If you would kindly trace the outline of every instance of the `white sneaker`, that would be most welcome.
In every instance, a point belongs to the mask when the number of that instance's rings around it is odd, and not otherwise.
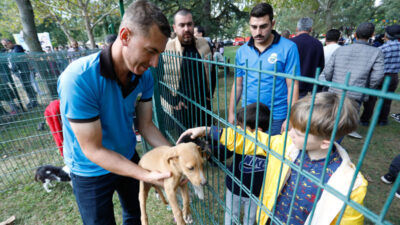
[[[350,133],[347,135],[353,138],[360,139],[364,138],[360,135],[360,134],[354,131]]]
[[[396,197],[400,199],[400,192],[398,190],[395,194],[395,198]]]

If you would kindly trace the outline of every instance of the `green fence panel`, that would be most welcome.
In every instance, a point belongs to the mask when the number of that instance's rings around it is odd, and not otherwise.
[[[57,89],[57,80],[60,74],[66,67],[69,63],[78,58],[92,53],[99,50],[89,50],[77,52],[37,53],[0,53],[0,191],[4,191],[16,186],[33,182],[34,170],[39,166],[46,164],[62,165],[63,161],[45,119],[44,114],[45,109],[51,101],[58,98]]]
[[[377,182],[370,182],[366,198],[367,204],[361,205],[350,199],[351,192],[344,194],[323,182],[328,160],[325,160],[322,176],[318,178],[303,169],[305,150],[301,156],[300,166],[284,158],[285,152],[279,154],[270,148],[271,143],[264,144],[237,127],[238,123],[235,118],[233,125],[228,122],[228,110],[231,88],[236,88],[236,69],[241,69],[245,71],[244,77],[251,71],[257,73],[260,81],[265,74],[273,76],[273,93],[277,78],[288,78],[313,84],[312,101],[314,101],[318,86],[334,87],[343,90],[339,112],[343,104],[346,91],[352,91],[378,97],[377,105],[358,154],[354,160],[356,174],[369,166],[365,163],[369,155],[375,150],[371,148],[380,110],[384,99],[392,99],[396,105],[400,100],[400,94],[387,92],[389,80],[385,80],[381,90],[349,86],[348,83],[340,84],[318,80],[319,71],[314,78],[302,77],[270,71],[261,71],[262,65],[257,68],[249,68],[247,63],[243,66],[229,64],[227,60],[219,62],[183,56],[173,52],[166,52],[161,55],[158,67],[152,69],[155,82],[153,104],[153,120],[165,136],[173,143],[186,128],[203,125],[213,125],[219,128],[232,128],[236,135],[245,136],[245,142],[251,142],[265,151],[267,160],[271,155],[283,162],[278,170],[280,175],[285,164],[318,187],[316,198],[320,197],[323,191],[327,191],[342,201],[343,205],[336,224],[340,224],[345,208],[349,206],[362,213],[367,224],[400,224],[400,216],[396,210],[400,209],[399,200],[394,198],[395,193],[400,184],[400,175],[396,180],[388,193],[376,194],[373,200],[370,196],[377,190]],[[47,127],[43,113],[48,104],[57,97],[57,78],[70,62],[82,56],[93,53],[95,51],[83,51],[75,53],[67,52],[31,54],[0,54],[0,191],[32,182],[33,172],[36,167],[45,164],[62,165],[62,159],[51,133]],[[211,155],[204,168],[208,183],[205,189],[205,200],[200,200],[193,196],[191,203],[195,224],[224,224],[225,213],[232,216],[232,224],[242,224],[242,218],[233,217],[231,210],[227,210],[225,202],[226,196],[225,176],[229,177],[240,187],[239,196],[248,195],[250,200],[258,206],[258,211],[267,213],[276,224],[284,224],[275,217],[275,207],[270,210],[259,200],[263,192],[258,197],[252,194],[255,178],[252,174],[250,189],[242,185],[243,173],[238,178],[227,168],[232,162],[234,167],[238,167],[233,159],[239,157],[243,159],[244,155],[234,152],[231,158],[227,158],[227,150],[211,142],[212,147],[222,154]],[[333,150],[333,146],[339,121],[339,113],[335,121],[329,149],[330,154]],[[318,217],[315,211],[316,207],[315,202],[309,216]],[[143,140],[142,145],[147,151],[152,148]],[[257,99],[260,99],[260,83],[257,83]],[[241,202],[239,205],[230,205],[230,209],[243,207]],[[389,165],[391,157],[386,165],[382,165],[384,173]],[[296,179],[295,191],[299,188],[299,178]],[[389,124],[395,127],[394,131],[399,130],[399,124]],[[251,170],[253,175],[256,163],[254,159]],[[306,129],[306,140],[310,129],[310,122]],[[352,188],[357,177],[352,176]],[[246,100],[248,94],[244,94],[241,99]],[[290,107],[286,119],[290,119]],[[290,106],[293,100],[291,95],[289,102]],[[183,71],[191,76],[182,75]],[[236,115],[239,104],[234,110]],[[180,76],[186,76],[182,82]],[[271,113],[269,120],[271,125],[272,119]],[[257,112],[256,125],[259,120]],[[248,206],[244,211],[250,212]],[[289,215],[293,213],[290,206]],[[352,75],[348,73],[347,80]],[[295,86],[292,81],[292,91]],[[296,199],[292,198],[292,205]],[[377,207],[370,207],[376,203]],[[286,132],[285,139],[289,138]],[[276,98],[273,94],[272,101]],[[289,128],[288,122],[285,129]],[[243,111],[246,117],[247,111]],[[393,151],[399,153],[398,149]]]
[[[222,127],[230,127],[237,133],[246,137],[245,142],[249,141],[254,142],[256,146],[264,149],[267,155],[273,155],[291,168],[310,180],[319,187],[315,198],[320,198],[322,191],[327,191],[342,201],[343,205],[336,224],[340,224],[345,208],[349,206],[362,213],[367,224],[400,224],[400,216],[392,216],[393,220],[385,220],[394,200],[394,195],[400,183],[399,179],[397,179],[390,192],[381,196],[377,202],[383,201],[380,210],[372,210],[365,206],[357,203],[350,199],[350,192],[344,195],[322,181],[326,175],[328,159],[325,159],[323,172],[321,178],[317,178],[308,172],[303,170],[305,151],[301,154],[301,164],[297,165],[289,161],[269,148],[270,143],[266,146],[236,127],[237,123],[236,118],[233,124],[228,123],[228,104],[231,87],[236,89],[236,69],[241,69],[245,71],[245,76],[250,71],[259,73],[259,81],[264,73],[274,76],[273,83],[273,93],[275,89],[276,77],[288,78],[313,84],[312,101],[313,103],[317,90],[317,86],[334,87],[342,90],[340,106],[334,123],[334,127],[328,154],[332,152],[341,110],[347,90],[378,97],[377,105],[365,138],[358,160],[352,160],[355,164],[355,175],[359,172],[362,166],[369,166],[364,163],[377,124],[379,113],[384,99],[390,99],[396,102],[400,101],[400,95],[396,93],[387,93],[389,80],[385,80],[382,90],[377,90],[359,87],[349,86],[348,81],[351,75],[350,73],[346,75],[346,82],[341,84],[318,80],[320,71],[318,70],[315,78],[299,77],[292,74],[285,74],[274,71],[261,71],[262,65],[257,68],[249,68],[247,62],[244,67],[225,63],[189,57],[185,57],[178,53],[167,52],[161,57],[159,65],[153,72],[159,91],[154,93],[161,96],[155,99],[155,115],[163,114],[164,132],[172,142],[176,141],[182,131],[195,126],[199,126],[193,117],[187,117],[178,114],[172,109],[179,103],[171,101],[169,105],[164,102],[166,98],[178,97],[187,102],[189,110],[194,114],[194,118],[198,117],[195,113],[205,113],[212,117],[211,125]],[[210,160],[205,168],[209,182],[207,186],[207,198],[202,203],[195,199],[192,203],[196,218],[196,224],[224,224],[224,212],[231,214],[225,205],[225,190],[224,177],[228,176],[238,185],[242,184],[243,172],[237,179],[227,168],[230,162],[225,159],[222,164],[219,159],[211,155]],[[209,81],[212,75],[218,78],[216,84],[217,88],[212,96],[212,107],[208,108],[198,100],[198,96],[187,96],[188,89],[197,89],[204,80],[204,75],[195,65],[196,71],[189,71],[192,77],[187,83],[179,81],[183,67],[181,62],[186,60],[190,60],[192,68],[195,63],[207,63],[209,67],[215,69],[209,75]],[[244,193],[248,194],[251,200],[259,206],[259,210],[267,213],[275,224],[283,224],[290,221],[279,222],[274,215],[275,207],[270,211],[264,206],[258,197],[251,194],[253,184],[249,189],[243,186],[240,189],[240,196]],[[316,200],[309,217],[319,217],[315,214]],[[243,218],[232,218],[232,223],[241,224]],[[305,141],[307,140],[310,127],[310,120],[307,125]],[[260,100],[260,83],[258,83],[257,99]],[[351,184],[352,191],[357,176],[353,176]],[[234,152],[232,158],[239,157],[244,157],[244,153],[240,155]],[[298,175],[294,192],[299,188],[299,177]],[[246,102],[247,95],[245,91],[241,99]],[[294,204],[295,199],[293,194],[290,205]],[[289,217],[291,216],[293,207],[289,207]],[[236,207],[240,209],[241,205],[231,205],[231,208]],[[288,110],[287,121],[290,116],[290,106]],[[187,118],[191,118],[188,123],[183,122]],[[373,190],[374,183],[368,184]],[[276,97],[272,94],[272,103]],[[178,87],[184,83],[185,88]],[[273,119],[270,115],[270,125]],[[289,129],[289,122],[285,128]],[[309,118],[313,115],[311,110]],[[239,103],[234,112],[239,108]],[[289,100],[291,106],[292,97]],[[279,173],[282,174],[282,166]],[[255,177],[251,177],[252,183]],[[398,210],[398,204],[394,207]],[[291,87],[293,91],[294,82]],[[232,164],[233,167],[240,166]],[[287,132],[285,138],[288,139]],[[369,191],[366,197],[368,199]],[[398,124],[390,124],[396,126]],[[384,167],[388,167],[389,163]]]

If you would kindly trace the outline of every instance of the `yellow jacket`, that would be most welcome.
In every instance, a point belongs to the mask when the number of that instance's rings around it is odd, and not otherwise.
[[[281,135],[271,136],[270,146],[268,150],[257,147],[257,155],[261,155],[262,150],[266,156],[266,153],[273,153],[268,155],[268,164],[264,180],[264,186],[260,194],[260,200],[265,207],[271,211],[275,203],[276,190],[279,186],[279,194],[290,175],[290,167],[282,161],[283,152],[286,159],[294,162],[300,152],[292,143],[288,135],[286,146],[286,152],[283,151],[285,134]],[[305,224],[318,225],[324,225],[335,224],[337,219],[344,204],[343,201],[337,198],[327,191],[323,191],[319,200],[316,206],[313,218],[307,218]],[[355,167],[352,163],[345,149],[335,142],[335,146],[342,159],[342,163],[328,181],[327,184],[345,196],[347,195],[355,171]],[[244,140],[243,136],[233,130],[229,128],[223,131],[220,139],[221,143],[226,145],[230,149],[235,149],[238,154],[254,154],[255,144],[248,139]],[[354,201],[362,205],[367,189],[368,183],[360,172],[358,173],[350,198]],[[347,206],[340,223],[342,225],[354,225],[363,224],[364,216],[359,212],[351,207]],[[266,224],[268,218],[268,214],[258,208],[256,218],[259,218],[259,213],[261,212],[260,218],[258,222],[262,225]],[[258,141],[268,146],[268,135],[262,132],[258,132]],[[278,187],[278,182],[280,175],[281,164],[283,165],[281,179]],[[255,134],[248,131],[246,133],[250,136],[255,137]],[[243,146],[245,145],[245,152],[243,153]]]

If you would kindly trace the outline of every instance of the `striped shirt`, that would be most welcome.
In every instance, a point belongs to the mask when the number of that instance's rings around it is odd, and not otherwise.
[[[399,73],[400,71],[400,42],[397,40],[388,40],[385,44],[379,47],[382,51],[384,55],[384,73]]]

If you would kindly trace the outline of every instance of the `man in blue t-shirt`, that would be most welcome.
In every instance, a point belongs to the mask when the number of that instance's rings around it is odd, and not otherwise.
[[[260,3],[251,10],[249,23],[252,37],[249,41],[237,50],[236,57],[236,65],[243,67],[247,67],[251,69],[260,69],[264,71],[271,71],[271,73],[260,73],[239,68],[236,71],[236,82],[233,83],[231,92],[229,110],[229,122],[233,124],[235,121],[235,108],[241,97],[243,106],[259,101],[268,106],[272,112],[273,118],[271,126],[271,135],[279,134],[284,127],[288,108],[288,102],[292,93],[292,79],[277,76],[274,90],[274,77],[272,73],[276,68],[276,72],[281,73],[300,75],[300,66],[298,49],[294,43],[285,38],[282,38],[273,28],[275,22],[273,19],[273,11],[272,6],[266,3]],[[298,98],[298,81],[295,81],[293,91],[293,104]],[[272,103],[272,97],[274,97],[274,101]]]
[[[138,129],[142,136],[154,147],[164,145],[170,146],[170,144],[152,122],[152,110],[153,78],[148,68],[157,66],[160,54],[164,51],[171,30],[167,19],[158,7],[146,1],[136,1],[126,10],[120,26],[118,36],[114,43],[102,51],[79,59],[71,63],[61,75],[58,82],[58,93],[60,97],[60,109],[63,122],[64,148],[64,161],[71,171],[71,176],[75,198],[84,224],[115,224],[112,199],[113,193],[117,190],[123,211],[123,224],[140,224],[140,208],[138,198],[139,180],[155,184],[162,185],[162,179],[169,177],[169,173],[150,172],[138,166],[139,157],[135,150],[136,142],[135,133],[133,129],[133,118],[134,112],[139,119]]]

